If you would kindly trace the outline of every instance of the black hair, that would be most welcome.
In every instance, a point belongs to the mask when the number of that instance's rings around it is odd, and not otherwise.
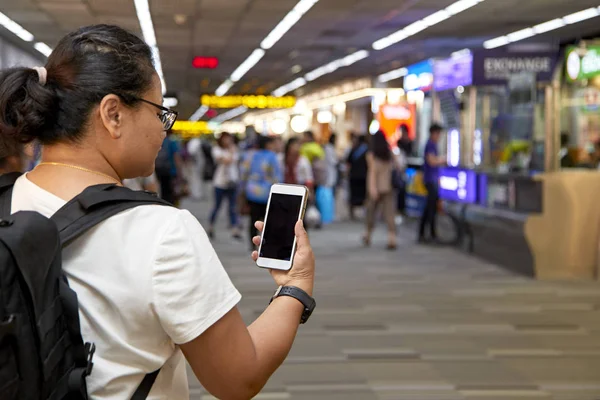
[[[267,136],[259,135],[258,140],[258,148],[262,150],[266,149],[267,146],[274,141],[274,138]]]
[[[305,131],[303,135],[304,135],[305,138],[311,140],[309,141],[314,141],[314,133],[311,131]]]
[[[566,147],[569,143],[569,137],[568,133],[564,132],[563,131],[560,135],[560,143],[561,147]]]
[[[222,132],[220,136],[217,140],[217,143],[219,147],[224,148],[224,140],[229,137],[234,137],[228,132]]]
[[[37,70],[24,67],[11,68],[0,74],[0,136],[2,140],[14,140],[25,143],[38,139],[43,145],[66,141],[77,142],[82,136],[92,109],[108,94],[117,94],[127,106],[136,106],[140,96],[151,88],[154,71],[151,48],[139,37],[117,26],[100,24],[84,27],[68,34],[61,39],[49,57],[46,65],[47,75],[46,84],[41,84]]]
[[[433,123],[430,127],[429,132],[431,136],[431,134],[440,133],[443,129],[443,128],[440,124],[436,123]]]
[[[409,133],[409,129],[407,124],[403,123],[401,124],[400,124],[398,128],[403,134],[407,134]]]
[[[284,159],[287,164],[290,149],[293,145],[299,142],[299,139],[295,137],[291,137],[286,143],[284,153]]]
[[[333,145],[335,146],[337,138],[337,135],[334,133],[332,133],[329,138],[329,144]]]
[[[386,137],[384,133],[380,130],[380,131],[376,132],[371,139],[371,151],[375,157],[381,160],[385,161],[389,161],[392,157],[392,153],[388,142]]]

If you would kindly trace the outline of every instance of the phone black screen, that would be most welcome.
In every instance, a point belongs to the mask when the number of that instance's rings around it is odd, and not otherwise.
[[[295,226],[299,218],[300,209],[302,205],[302,196],[281,194],[272,194],[263,236],[260,257],[289,261],[291,260],[294,240],[295,236]]]

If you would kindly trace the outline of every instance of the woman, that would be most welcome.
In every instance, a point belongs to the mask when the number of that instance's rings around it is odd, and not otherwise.
[[[276,143],[272,137],[263,136],[259,136],[258,140],[258,149],[248,152],[242,164],[242,190],[244,191],[250,211],[249,237],[251,242],[250,246],[252,250],[256,244],[252,239],[257,233],[256,229],[252,221],[260,221],[264,220],[271,187],[273,184],[282,182],[283,178],[278,158],[276,152]]]
[[[306,186],[311,191],[314,189],[312,168],[308,159],[300,154],[300,142],[298,138],[290,138],[286,144],[284,155],[284,182],[288,184],[297,184]]]
[[[367,166],[366,155],[368,148],[365,135],[360,135],[352,134],[352,147],[347,159],[349,175],[349,203],[350,219],[354,221],[355,217],[354,209],[357,207],[363,206],[365,201],[366,193]]]
[[[210,218],[210,226],[208,232],[210,238],[214,238],[214,225],[223,200],[227,198],[229,210],[229,219],[232,230],[232,234],[235,239],[241,239],[238,223],[237,206],[237,200],[236,196],[239,179],[239,171],[238,167],[239,155],[237,148],[231,135],[227,132],[223,132],[217,141],[217,145],[212,148],[212,157],[217,165],[213,181],[215,193],[215,203]]]
[[[93,371],[86,381],[91,399],[128,399],[147,373],[161,369],[150,393],[150,398],[184,399],[189,398],[185,358],[205,388],[217,398],[251,398],[259,391],[289,353],[304,307],[292,297],[277,297],[262,316],[247,328],[236,306],[241,297],[229,278],[198,220],[187,211],[165,206],[147,205],[128,210],[106,220],[77,239],[63,251],[63,269],[78,297],[83,340],[96,344]],[[165,134],[175,121],[176,113],[164,108],[160,80],[154,68],[151,48],[136,36],[116,26],[96,25],[81,28],[61,39],[43,67],[35,69],[20,67],[7,70],[0,76],[0,136],[3,141],[40,142],[43,146],[42,161],[34,170],[20,177],[13,188],[12,213],[24,210],[36,211],[48,217],[89,186],[100,184],[120,185],[123,179],[150,175]],[[298,286],[311,295],[314,275],[314,258],[305,232],[300,222],[295,228],[299,244],[292,271],[271,273],[277,285]]]
[[[363,240],[366,246],[370,246],[372,233],[375,223],[376,212],[379,206],[383,208],[383,213],[388,229],[388,239],[387,250],[394,250],[396,246],[395,205],[394,200],[394,190],[392,184],[392,172],[397,166],[396,158],[394,157],[383,131],[379,131],[371,138],[371,146],[366,156],[368,167],[367,184],[368,196],[367,207],[366,230]]]

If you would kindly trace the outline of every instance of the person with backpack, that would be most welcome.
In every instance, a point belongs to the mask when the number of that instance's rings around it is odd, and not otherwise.
[[[314,255],[301,221],[294,227],[298,245],[292,270],[271,272],[276,285],[281,286],[272,298],[265,293],[266,311],[247,328],[237,307],[241,295],[232,283],[197,218],[146,192],[136,192],[123,187],[121,180],[152,175],[155,160],[166,134],[177,118],[177,113],[162,106],[163,101],[160,79],[153,66],[153,51],[143,40],[115,25],[94,25],[81,28],[64,36],[57,44],[44,67],[7,69],[0,74],[0,140],[25,143],[37,140],[43,145],[42,161],[31,171],[0,176],[0,280],[2,287],[0,302],[0,392],[1,400],[78,399],[189,399],[185,360],[208,393],[222,399],[248,399],[255,396],[288,355],[300,323],[306,322],[315,306],[313,297]]]
[[[264,136],[259,136],[257,140],[258,144],[258,149],[247,152],[246,156],[241,166],[241,184],[242,190],[245,195],[250,212],[249,237],[251,242],[249,246],[253,249],[256,244],[252,242],[252,238],[258,233],[252,221],[260,221],[264,220],[271,186],[276,183],[281,183],[283,180],[283,175],[278,157],[275,151],[276,147],[276,143],[272,137]]]

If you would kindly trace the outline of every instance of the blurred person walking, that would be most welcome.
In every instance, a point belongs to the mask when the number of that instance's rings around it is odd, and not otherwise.
[[[423,176],[424,183],[427,190],[427,196],[425,206],[420,221],[417,241],[421,243],[432,241],[437,241],[436,220],[439,196],[439,168],[446,164],[446,159],[438,154],[438,143],[443,129],[439,124],[433,123],[430,128],[430,136],[426,144],[424,153]],[[426,239],[425,234],[426,225],[429,227],[430,237]]]
[[[211,239],[215,237],[215,223],[224,198],[227,199],[230,226],[232,230],[232,236],[237,239],[241,238],[238,221],[237,206],[237,188],[239,181],[239,169],[238,164],[239,158],[239,152],[235,144],[232,136],[227,132],[223,132],[217,141],[217,145],[212,148],[212,157],[216,164],[216,171],[213,179],[214,191],[214,205],[210,217],[210,225],[208,230],[208,234]]]
[[[366,156],[368,151],[368,147],[365,135],[352,134],[352,147],[346,161],[348,173],[349,197],[349,215],[351,220],[355,220],[355,208],[364,205],[366,197],[367,175],[368,168]]]
[[[276,144],[272,137],[264,136],[259,136],[257,140],[258,148],[254,150],[249,151],[242,164],[241,173],[242,178],[241,187],[243,188],[250,211],[249,238],[251,242],[251,248],[255,248],[252,239],[257,233],[257,229],[254,224],[255,221],[263,221],[265,216],[271,186],[276,183],[283,182],[283,176],[279,161],[276,152]]]
[[[399,167],[390,147],[386,137],[382,131],[378,131],[371,139],[371,145],[369,150],[366,155],[368,167],[367,182],[368,195],[366,225],[366,231],[363,237],[363,241],[366,246],[370,246],[372,234],[375,224],[377,209],[381,206],[383,214],[388,229],[387,250],[396,250],[395,199],[392,181],[393,170]]]
[[[296,224],[295,233],[298,245],[291,271],[271,271],[276,285],[285,286],[286,296],[275,295],[264,313],[247,327],[237,307],[241,295],[232,283],[198,220],[190,212],[165,205],[152,204],[131,208],[105,220],[67,244],[63,243],[61,272],[77,295],[81,341],[96,344],[94,354],[80,346],[88,356],[88,366],[91,370],[82,389],[93,399],[115,400],[137,398],[188,399],[189,393],[185,361],[206,390],[219,399],[247,399],[255,397],[289,353],[300,323],[305,323],[313,309],[314,255],[301,221]],[[19,177],[12,188],[11,212],[32,211],[49,218],[82,192],[99,194],[99,185],[109,191],[123,193],[122,180],[151,174],[166,131],[174,124],[177,114],[164,107],[160,79],[154,68],[152,49],[134,34],[112,25],[95,25],[81,28],[67,35],[58,42],[44,67],[31,68],[19,67],[4,71],[0,77],[0,131],[2,141],[30,142],[38,139],[43,146],[42,161],[33,171]],[[15,363],[9,363],[6,373],[15,372],[17,390],[38,390],[57,398],[66,398],[74,376],[66,375],[59,383],[52,368],[47,379],[20,381]],[[51,306],[59,320],[41,318],[52,327],[64,327],[66,312]],[[56,355],[55,367],[71,361],[60,357],[64,351],[50,353],[45,347],[45,354]],[[33,361],[26,365],[28,372],[38,364]],[[66,350],[72,356],[74,343],[70,343]],[[30,332],[40,335],[35,323]],[[256,261],[258,254],[254,251],[251,258]],[[36,304],[44,301],[41,295]]]
[[[286,144],[284,155],[284,183],[291,184],[297,184],[306,186],[309,190],[312,196],[314,188],[313,175],[312,169],[310,163],[307,158],[300,154],[300,142],[298,138],[290,138]]]

